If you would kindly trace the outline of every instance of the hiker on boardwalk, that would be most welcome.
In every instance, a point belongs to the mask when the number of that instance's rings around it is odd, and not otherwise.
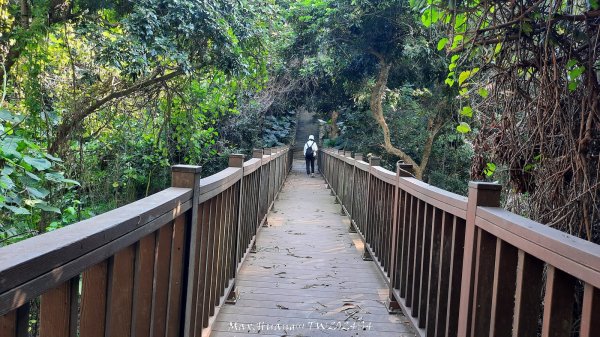
[[[306,164],[306,170],[307,174],[314,178],[314,164],[315,158],[317,154],[318,148],[313,135],[310,135],[308,140],[304,146],[304,153]]]

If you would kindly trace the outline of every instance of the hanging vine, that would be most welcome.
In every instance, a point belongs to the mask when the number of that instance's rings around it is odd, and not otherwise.
[[[448,36],[438,42],[438,49],[445,49],[452,58],[446,83],[451,86],[458,85],[465,107],[460,112],[464,122],[457,128],[459,132],[468,133],[473,129],[472,141],[476,153],[471,172],[472,179],[482,179],[492,174],[497,165],[505,167],[512,194],[508,206],[549,225],[596,242],[600,242],[600,160],[600,87],[598,79],[600,75],[600,10],[598,1],[487,1],[411,1],[413,6],[422,10],[422,21],[427,26],[435,24],[444,26]]]

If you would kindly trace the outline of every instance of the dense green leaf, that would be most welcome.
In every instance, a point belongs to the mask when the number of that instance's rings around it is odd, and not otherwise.
[[[27,156],[26,155],[23,159],[24,162],[30,165],[39,171],[43,171],[48,169],[52,166],[51,162],[43,158],[34,158]]]
[[[471,75],[471,71],[464,71],[459,74],[459,78],[458,81],[459,85],[462,85]]]
[[[456,128],[456,130],[460,133],[464,134],[469,132],[471,131],[471,127],[466,123],[465,122],[461,122]]]
[[[437,49],[440,50],[444,49],[447,44],[449,41],[449,39],[445,37],[439,40],[437,45]]]
[[[13,213],[17,215],[27,215],[31,214],[30,211],[22,207],[17,207],[8,205],[4,205],[5,208],[9,210]]]
[[[29,186],[28,186],[25,188],[30,195],[38,199],[44,199],[49,193],[50,192],[42,188],[36,188]]]
[[[1,175],[3,176],[0,176],[0,187],[4,189],[11,189],[15,188],[15,185],[12,179],[9,177],[5,175]]]
[[[61,212],[59,208],[51,206],[45,203],[39,203],[33,206],[44,211],[51,212],[59,214],[61,214]]]
[[[471,107],[467,106],[466,106],[462,108],[460,112],[460,115],[470,117],[474,116],[473,115],[473,109]]]
[[[493,163],[487,163],[485,169],[484,168],[484,173],[488,178],[492,176],[495,173],[496,169],[496,165]]]

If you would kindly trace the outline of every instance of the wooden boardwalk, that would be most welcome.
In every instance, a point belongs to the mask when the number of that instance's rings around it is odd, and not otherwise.
[[[376,265],[362,260],[363,245],[358,235],[348,233],[348,219],[340,214],[340,205],[336,204],[320,175],[310,179],[304,172],[304,161],[297,160],[268,218],[268,223],[260,232],[257,239],[257,253],[251,254],[242,267],[236,280],[238,295],[237,304],[223,306],[212,328],[212,336],[220,337],[257,336],[364,336],[401,337],[416,336],[408,321],[403,315],[389,315],[386,309],[385,301],[388,289]]]

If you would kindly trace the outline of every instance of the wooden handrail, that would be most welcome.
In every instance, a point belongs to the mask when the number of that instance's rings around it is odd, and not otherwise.
[[[493,336],[535,336],[540,330],[543,337],[556,336],[570,337],[576,329],[582,337],[600,336],[600,246],[567,234],[499,208],[501,188],[496,184],[470,183],[468,198],[442,190],[408,176],[407,167],[399,164],[395,174],[378,166],[377,161],[367,162],[350,158],[348,152],[325,149],[319,152],[319,167],[344,213],[351,218],[351,231],[357,232],[365,244],[364,259],[375,261],[389,285],[389,311],[403,310],[421,336],[451,336],[470,337]],[[582,306],[575,305],[578,295]],[[581,282],[583,291],[576,288]]]
[[[191,208],[191,190],[182,188],[169,188],[163,191],[125,206],[116,209],[87,220],[4,247],[0,248],[0,315],[19,306],[48,289],[58,285],[64,278],[64,272],[59,273],[66,264],[89,255],[100,255],[94,250],[113,243],[109,252],[103,251],[102,254],[109,253],[124,247],[130,239],[120,244],[113,244],[114,241],[145,226],[160,227],[182,214]],[[24,297],[22,292],[12,298],[8,295],[11,289],[32,281],[37,293],[32,296],[26,292]],[[79,273],[83,270],[72,270],[71,273]],[[91,264],[98,262],[94,260]]]
[[[291,167],[291,151],[286,147],[266,151],[268,155],[243,162],[242,155],[232,155],[230,167],[212,176],[200,179],[201,168],[196,166],[174,166],[173,171],[173,187],[101,215],[0,249],[0,336],[12,337],[25,335],[29,328],[30,315],[36,314],[37,328],[41,337],[86,335],[92,337],[143,335],[153,331],[153,335],[172,336],[199,336],[210,327],[211,320],[225,301],[235,297],[235,276],[252,245],[269,209]],[[40,297],[40,309],[30,312],[30,303]]]
[[[532,256],[545,261],[562,270],[595,287],[600,289],[600,245],[584,240],[507,211],[501,208],[481,207],[477,210],[477,218],[476,223],[478,227],[483,229],[504,241],[522,250]]]

